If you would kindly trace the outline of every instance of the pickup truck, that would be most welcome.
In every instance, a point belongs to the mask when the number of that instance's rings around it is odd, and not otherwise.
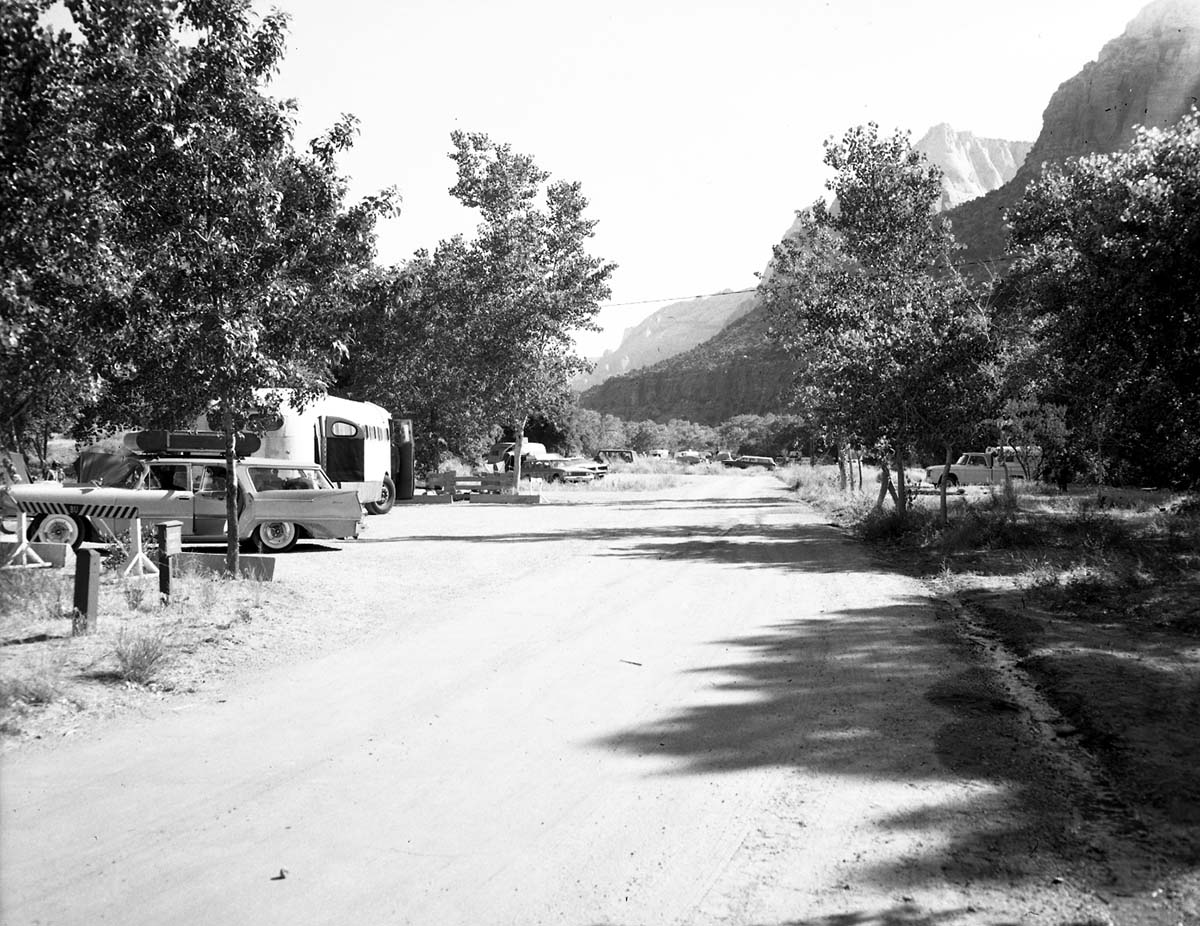
[[[109,539],[137,516],[144,527],[174,519],[183,523],[183,541],[198,543],[225,541],[226,498],[229,482],[224,458],[213,454],[86,453],[79,460],[80,484],[35,483],[10,486],[0,501],[0,508],[24,511],[31,516],[30,539],[78,546],[85,541]],[[239,539],[273,553],[290,551],[300,539],[355,539],[363,528],[363,511],[355,490],[336,490],[318,465],[250,456],[235,462]]]
[[[951,467],[946,479],[947,488],[952,488],[962,485],[1002,485],[1006,477],[1004,460],[997,453],[987,452],[969,452],[961,455]],[[936,487],[940,487],[944,474],[945,467],[941,465],[926,468],[926,481]],[[1014,480],[1024,478],[1020,465],[1010,461],[1007,465],[1007,475]]]

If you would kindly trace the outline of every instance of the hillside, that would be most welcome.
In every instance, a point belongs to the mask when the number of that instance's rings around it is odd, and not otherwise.
[[[607,351],[598,359],[592,373],[578,378],[573,385],[581,392],[614,376],[649,366],[679,354],[713,337],[732,321],[750,309],[753,303],[752,295],[745,293],[723,293],[670,304],[655,312],[640,323],[624,331],[621,343],[615,350]]]

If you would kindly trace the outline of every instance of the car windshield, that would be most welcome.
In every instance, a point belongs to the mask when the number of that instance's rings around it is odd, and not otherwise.
[[[315,489],[328,489],[333,487],[322,471],[314,468],[278,467],[255,466],[247,468],[251,483],[256,491]]]

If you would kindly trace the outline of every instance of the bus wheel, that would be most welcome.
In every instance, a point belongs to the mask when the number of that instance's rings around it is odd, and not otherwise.
[[[76,550],[83,541],[86,532],[82,522],[78,519],[65,514],[49,514],[41,517],[32,525],[29,532],[32,539],[39,542],[67,544]]]
[[[367,503],[366,507],[369,512],[376,515],[382,515],[390,511],[394,504],[395,500],[395,486],[391,478],[385,475],[383,479],[382,487],[380,496],[378,500],[374,502]]]
[[[275,521],[259,524],[251,538],[266,551],[277,553],[286,552],[294,548],[298,540],[298,533],[295,525],[290,522]]]

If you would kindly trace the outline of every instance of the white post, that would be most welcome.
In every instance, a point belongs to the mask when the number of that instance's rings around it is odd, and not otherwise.
[[[19,509],[17,519],[17,532],[18,542],[16,548],[6,559],[2,566],[17,566],[46,567],[50,565],[34,551],[28,537],[28,519],[25,511]]]
[[[142,549],[141,526],[140,517],[134,517],[131,522],[131,550],[130,557],[122,571],[122,576],[127,577],[136,570],[136,576],[158,575],[158,569]]]

